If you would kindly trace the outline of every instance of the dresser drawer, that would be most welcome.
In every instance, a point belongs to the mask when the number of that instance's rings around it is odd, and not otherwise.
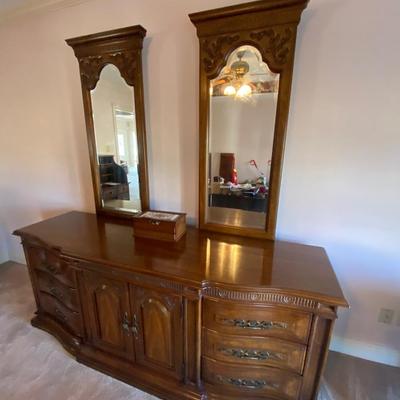
[[[79,313],[75,311],[70,310],[66,307],[59,301],[52,296],[44,292],[40,292],[40,303],[41,307],[44,311],[52,316],[59,322],[68,330],[72,333],[78,336],[82,336],[82,326],[81,317]]]
[[[294,310],[275,307],[253,305],[249,306],[222,302],[218,302],[211,300],[205,300],[203,313],[204,323],[205,327],[218,332],[246,336],[267,336],[307,343],[311,322],[311,314]]]
[[[227,396],[230,398],[247,399],[245,400],[263,398],[270,399],[272,398],[277,399],[294,400],[298,399],[302,378],[298,375],[275,368],[247,366],[239,366],[227,363],[223,363],[204,357],[202,361],[204,382],[211,387],[210,391]]]
[[[73,269],[69,267],[67,263],[61,259],[58,255],[54,254],[51,252],[42,248],[36,247],[29,247],[28,252],[29,256],[29,260],[30,266],[34,268],[48,273],[55,277],[58,280],[66,285],[76,288],[76,282],[75,273]]]
[[[306,350],[306,346],[295,343],[273,338],[249,337],[222,335],[204,328],[203,335],[204,354],[209,357],[220,361],[240,364],[244,365],[265,366],[271,366],[293,371],[300,374],[302,373],[305,359]]]
[[[39,288],[41,291],[51,295],[54,297],[70,309],[75,311],[79,311],[79,306],[77,290],[63,284],[52,276],[52,275],[38,270],[36,274]]]

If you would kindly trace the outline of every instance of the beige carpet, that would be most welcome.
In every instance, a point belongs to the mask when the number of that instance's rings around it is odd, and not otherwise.
[[[152,400],[158,400],[152,396],[76,362],[51,335],[32,327],[29,322],[35,310],[34,300],[26,267],[12,262],[0,265],[0,400]],[[331,352],[318,400],[400,400],[400,369],[372,363]]]

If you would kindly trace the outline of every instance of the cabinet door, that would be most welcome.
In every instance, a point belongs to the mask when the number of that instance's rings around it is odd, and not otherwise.
[[[182,308],[182,298],[177,295],[169,294],[139,287],[132,287],[131,291],[133,299],[133,323],[135,339],[135,346],[136,362],[141,365],[152,368],[165,375],[166,374],[177,379],[181,379],[183,371],[183,343]]]
[[[95,273],[84,272],[84,285],[86,292],[87,302],[87,309],[86,314],[88,333],[89,338],[92,344],[100,349],[121,357],[133,360],[133,344],[131,326],[131,319],[129,297],[129,287],[127,283],[112,280]]]

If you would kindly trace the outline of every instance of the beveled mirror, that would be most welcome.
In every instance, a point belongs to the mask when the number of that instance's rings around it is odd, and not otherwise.
[[[263,0],[250,3],[192,14],[189,19],[195,24],[200,42],[200,87],[199,220],[201,229],[261,238],[274,239],[275,233],[282,161],[289,106],[297,27],[302,11],[307,6],[308,0]]]
[[[70,39],[66,42],[72,47],[79,62],[84,106],[93,184],[97,212],[101,214],[129,217],[149,208],[146,148],[146,143],[141,54],[145,30],[141,25]]]

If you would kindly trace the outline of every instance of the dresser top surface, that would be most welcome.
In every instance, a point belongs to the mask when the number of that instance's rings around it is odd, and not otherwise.
[[[282,289],[294,294],[309,295],[333,305],[346,306],[346,301],[324,248],[281,241],[267,241],[201,231],[195,228],[188,227],[186,235],[177,243],[138,238],[133,237],[132,222],[120,221],[102,217],[93,214],[73,211],[17,230],[13,233],[26,239],[35,239],[49,246],[61,250],[64,255],[100,263],[130,271],[139,271],[170,278],[198,286],[210,283],[244,288],[269,289]]]

